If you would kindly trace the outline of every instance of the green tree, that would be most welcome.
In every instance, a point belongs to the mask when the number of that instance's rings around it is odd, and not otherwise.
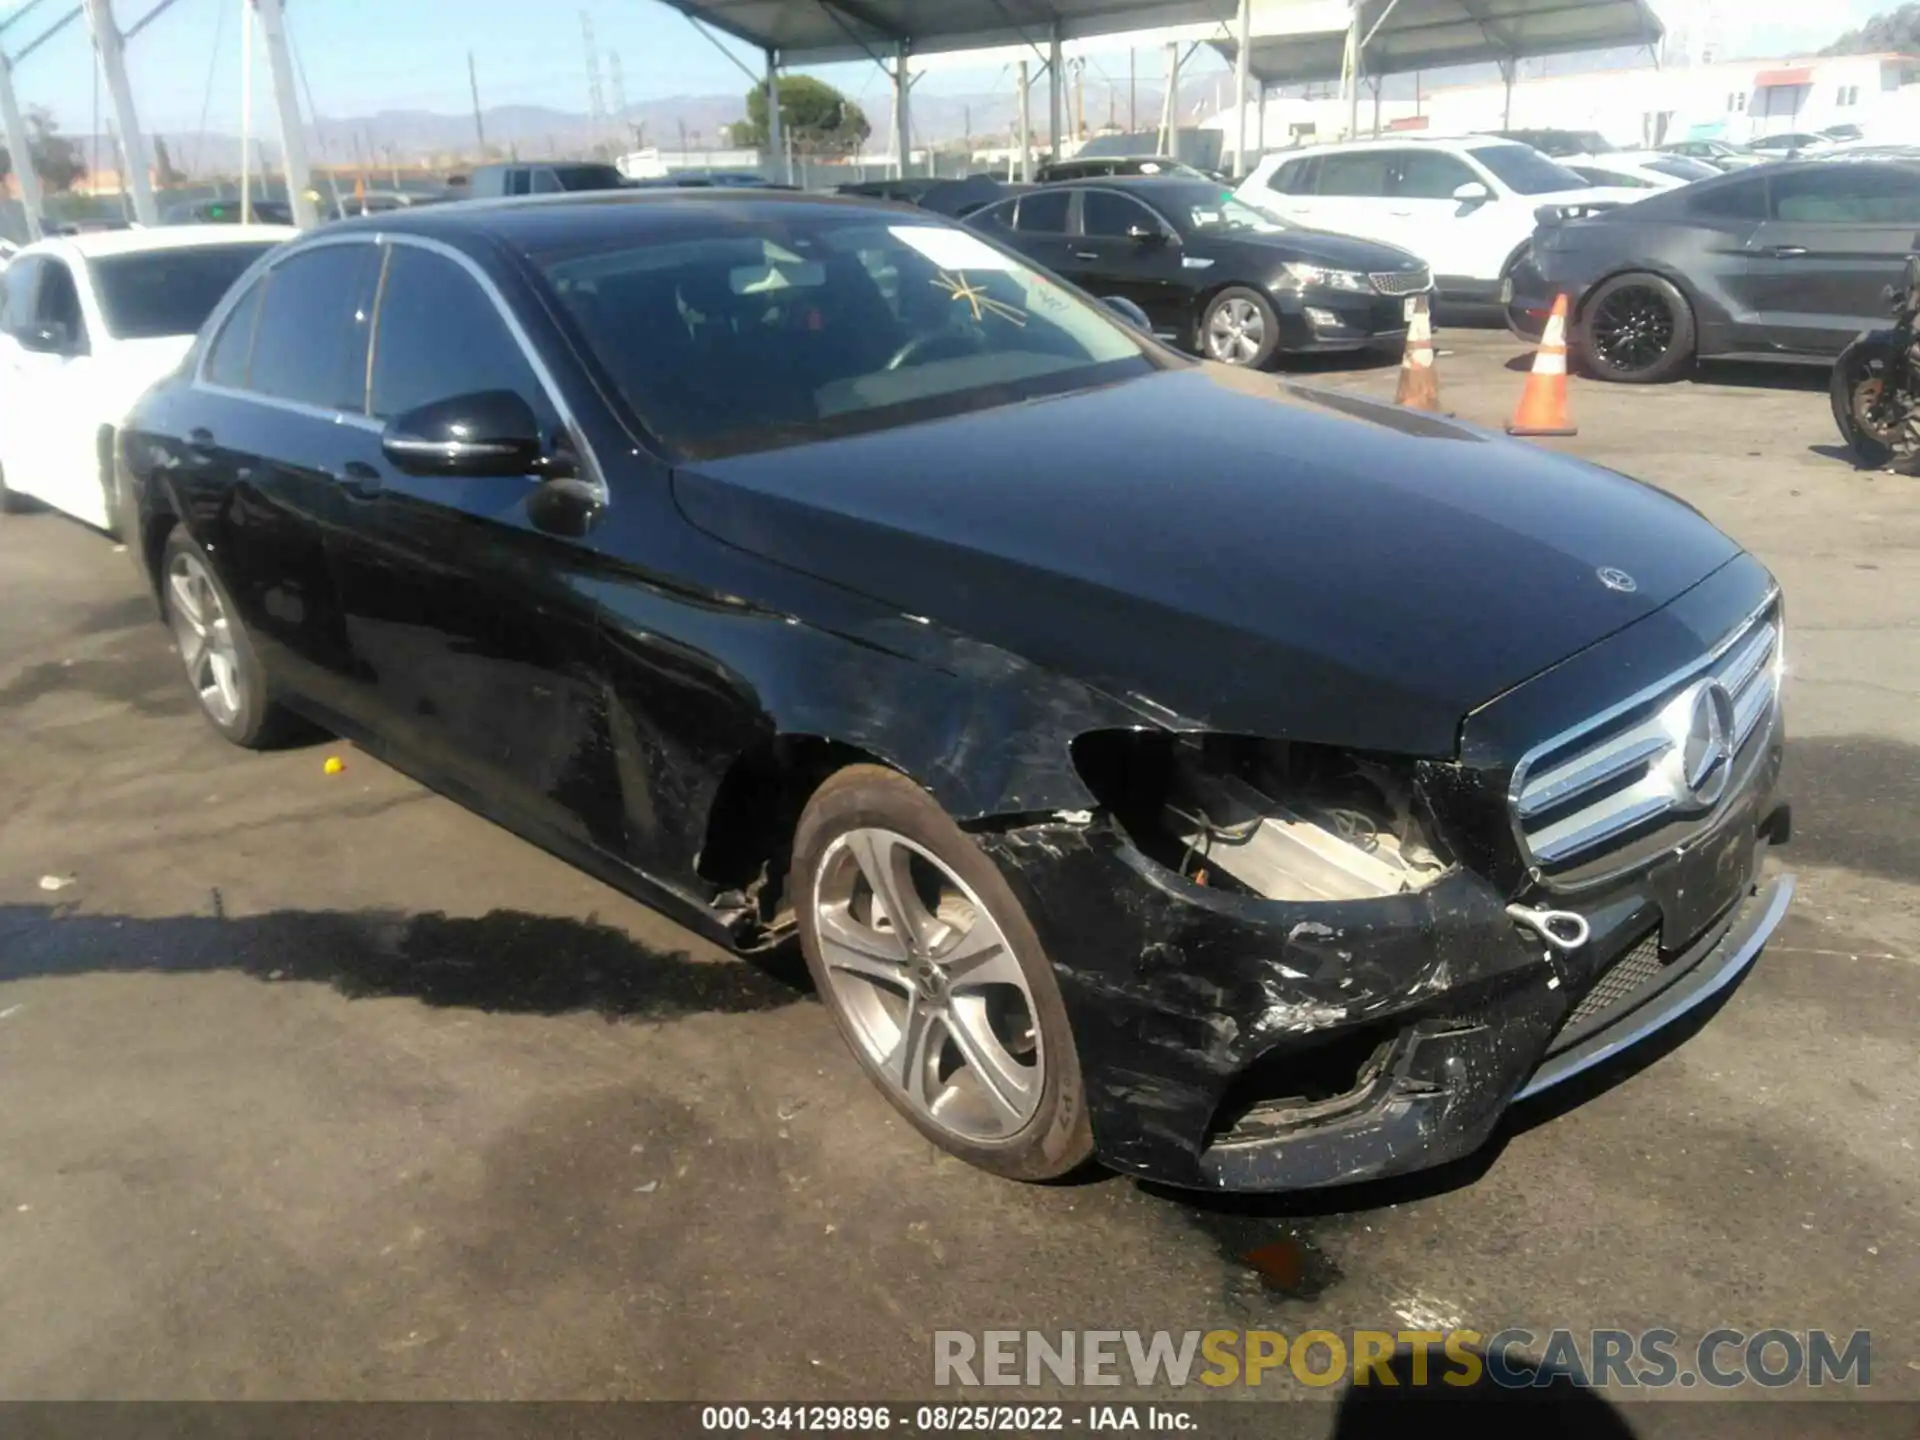
[[[50,192],[63,193],[70,190],[76,181],[88,172],[79,148],[71,139],[58,133],[57,123],[44,106],[30,106],[25,115],[29,147],[34,169]],[[5,146],[0,146],[0,180],[13,174],[13,158]]]
[[[1864,54],[1887,52],[1912,54],[1920,47],[1920,3],[1906,3],[1872,18],[1859,28],[1846,33],[1820,53],[1827,55]]]
[[[796,153],[813,157],[853,154],[872,131],[861,108],[833,87],[809,75],[787,75],[777,79],[781,124]],[[736,145],[764,148],[770,139],[765,88],[757,86],[746,94],[746,121],[731,127],[730,136]]]
[[[184,173],[175,168],[171,160],[169,149],[163,137],[156,134],[153,138],[154,168],[158,185],[164,188],[178,186],[188,178]]]

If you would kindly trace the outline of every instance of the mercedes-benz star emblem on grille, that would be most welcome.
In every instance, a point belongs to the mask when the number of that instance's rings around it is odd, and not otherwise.
[[[1623,593],[1633,593],[1637,588],[1637,583],[1633,577],[1623,570],[1611,566],[1599,568],[1596,573],[1601,583],[1611,590]]]
[[[1701,808],[1711,808],[1725,792],[1731,774],[1734,750],[1735,714],[1732,696],[1722,684],[1712,680],[1700,682],[1689,692],[1688,719],[1681,759],[1680,782],[1685,788],[1685,797]]]

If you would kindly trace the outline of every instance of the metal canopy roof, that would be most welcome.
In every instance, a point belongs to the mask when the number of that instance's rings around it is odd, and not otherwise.
[[[1044,46],[1052,39],[1075,40],[1142,29],[1231,21],[1237,11],[1237,0],[664,0],[668,5],[762,50],[778,51],[782,65],[806,65],[891,57],[900,43],[907,43],[915,54],[1022,44]]]
[[[1365,46],[1362,72],[1374,76],[1470,64],[1657,43],[1665,29],[1646,0],[1396,0],[1362,0],[1361,33],[1372,37]],[[1340,78],[1348,35],[1345,28],[1283,34],[1255,34],[1249,47],[1250,74],[1261,83],[1279,85]],[[1230,39],[1215,44],[1227,58],[1234,58],[1237,46]]]

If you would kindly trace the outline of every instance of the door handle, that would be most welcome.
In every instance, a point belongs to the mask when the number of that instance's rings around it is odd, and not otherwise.
[[[351,497],[364,500],[376,498],[382,489],[382,478],[378,469],[359,461],[350,461],[343,466],[338,477],[342,490]]]
[[[1410,210],[1390,210],[1388,213],[1392,216],[1402,218],[1409,218],[1415,213]]]
[[[1809,254],[1807,247],[1788,245],[1770,247],[1766,253],[1773,258],[1802,258]]]
[[[1099,252],[1078,251],[1074,251],[1074,258],[1085,260],[1096,260],[1100,258]]]

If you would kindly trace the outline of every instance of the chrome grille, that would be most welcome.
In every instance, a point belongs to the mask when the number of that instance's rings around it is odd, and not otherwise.
[[[1530,753],[1516,770],[1512,795],[1515,824],[1527,858],[1548,878],[1591,879],[1594,867],[1652,835],[1661,847],[1685,837],[1674,829],[1705,826],[1730,800],[1754,766],[1750,743],[1766,733],[1777,702],[1782,633],[1777,599],[1724,639],[1703,661]]]
[[[1403,296],[1420,293],[1431,289],[1432,282],[1430,270],[1424,266],[1415,270],[1371,273],[1369,278],[1376,292],[1388,296]]]

